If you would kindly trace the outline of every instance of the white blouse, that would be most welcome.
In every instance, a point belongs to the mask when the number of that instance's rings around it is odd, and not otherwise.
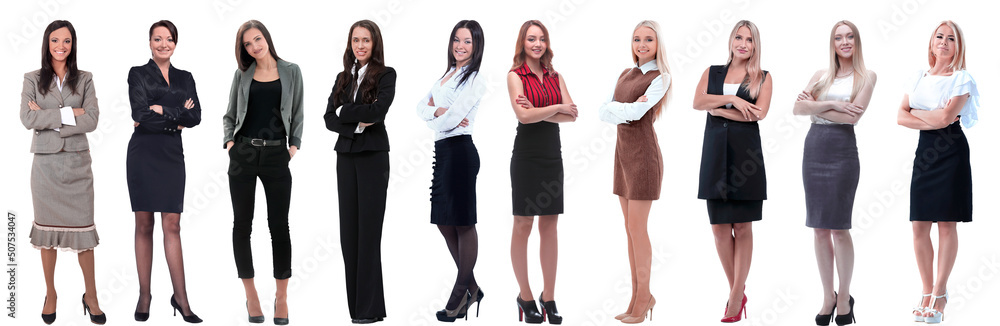
[[[824,101],[829,101],[850,102],[853,91],[854,83],[854,74],[852,74],[847,77],[834,79],[834,81],[827,91],[825,95],[817,100]],[[845,124],[850,125],[852,124],[832,121],[816,115],[811,116],[812,123],[825,125],[834,124]]]
[[[724,82],[723,87],[723,95],[737,95],[738,91],[741,86],[741,84],[725,84]],[[727,103],[725,108],[729,109],[733,107],[732,103]]]
[[[487,89],[485,81],[478,79],[478,72],[473,72],[463,85],[458,85],[459,81],[463,75],[467,73],[468,65],[462,67],[460,71],[456,72],[442,85],[440,78],[434,83],[429,93],[417,103],[416,112],[419,117],[426,122],[427,126],[435,131],[435,141],[450,137],[462,135],[472,135],[475,118],[481,98],[486,94]],[[439,107],[449,109],[443,114],[435,118],[434,113]],[[468,127],[457,127],[463,119],[468,119]],[[434,102],[433,106],[427,105],[432,98]],[[445,76],[452,73],[456,68],[452,68]]]
[[[662,74],[653,79],[650,85],[643,95],[647,97],[647,101],[643,102],[623,103],[614,100],[614,89],[599,109],[599,118],[603,121],[614,124],[622,124],[641,119],[647,112],[650,109],[664,97],[671,81],[669,73],[665,78]],[[634,67],[631,69],[639,69],[644,74],[652,70],[658,70],[655,59],[644,64],[640,67]]]
[[[940,76],[930,75],[922,70],[912,81],[907,89],[910,108],[930,111],[944,108],[953,97],[969,94],[969,97],[960,112],[961,122],[966,129],[974,126],[978,120],[979,96],[978,90],[975,82],[969,73],[965,70],[957,70],[950,76]]]

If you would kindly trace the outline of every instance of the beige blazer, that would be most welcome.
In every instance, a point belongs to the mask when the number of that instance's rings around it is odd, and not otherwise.
[[[71,91],[69,85],[64,85],[61,92],[55,82],[51,83],[48,94],[42,96],[38,91],[37,86],[40,76],[40,70],[35,70],[24,75],[23,91],[21,95],[20,118],[23,125],[34,133],[30,150],[33,153],[51,153],[89,150],[89,145],[86,133],[96,130],[99,114],[98,101],[90,72],[80,70],[76,88],[76,95]],[[79,108],[85,109],[85,114],[75,117],[76,125],[63,125],[60,112],[62,107]],[[41,109],[37,111],[29,110],[29,101],[35,101]]]

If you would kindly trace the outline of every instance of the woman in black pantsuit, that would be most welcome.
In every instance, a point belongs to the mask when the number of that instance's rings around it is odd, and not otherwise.
[[[380,246],[389,174],[389,143],[384,120],[394,96],[396,74],[393,68],[385,66],[381,33],[377,25],[369,20],[361,20],[351,26],[343,59],[344,69],[338,75],[330,96],[324,118],[328,129],[339,134],[336,144],[341,245],[344,257],[348,302],[352,323],[371,323],[380,321],[386,316],[381,267]]]
[[[181,137],[181,129],[198,125],[201,120],[201,110],[193,77],[189,72],[174,68],[170,62],[177,40],[177,29],[171,21],[162,20],[151,25],[149,33],[149,44],[153,56],[146,65],[133,67],[130,71],[128,79],[130,100],[135,129],[128,146],[126,169],[132,209],[135,215],[135,252],[140,288],[139,299],[134,316],[135,321],[146,321],[149,316],[151,272],[152,268],[154,213],[160,212],[163,225],[165,255],[170,273],[174,292],[169,303],[181,311],[185,321],[196,323],[202,321],[190,310],[186,290],[179,220],[182,212],[185,180],[185,167]]]
[[[262,323],[264,318],[253,279],[255,275],[250,242],[257,178],[262,182],[266,196],[267,218],[271,239],[273,262],[273,276],[276,282],[274,306],[274,324],[279,325],[288,324],[287,286],[291,275],[291,245],[288,218],[292,181],[289,163],[301,144],[303,117],[303,87],[301,71],[297,65],[283,60],[277,56],[269,32],[263,24],[251,19],[239,28],[236,39],[236,55],[239,68],[235,73],[231,88],[228,108],[224,118],[224,142],[230,158],[228,175],[234,214],[233,248],[238,274],[243,283],[247,299],[248,318],[251,323]]]
[[[717,250],[729,283],[729,301],[722,322],[735,322],[741,320],[747,300],[744,291],[751,261],[753,243],[751,223],[762,219],[762,204],[766,196],[766,181],[758,122],[766,117],[770,103],[772,83],[770,74],[760,69],[760,48],[759,33],[754,23],[744,20],[737,23],[730,36],[729,60],[726,66],[713,66],[705,71],[698,85],[694,101],[694,109],[707,111],[700,177],[698,198],[706,199]]]

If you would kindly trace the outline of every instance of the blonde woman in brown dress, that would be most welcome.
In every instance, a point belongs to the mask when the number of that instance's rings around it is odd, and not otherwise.
[[[650,277],[652,258],[652,251],[647,229],[647,223],[652,201],[659,199],[663,172],[662,158],[653,124],[662,111],[670,87],[671,77],[664,50],[665,44],[660,42],[661,30],[656,22],[647,20],[639,23],[634,30],[631,43],[634,66],[623,71],[618,79],[613,95],[599,108],[600,120],[617,125],[617,141],[615,155],[613,194],[618,195],[625,221],[628,241],[628,249],[631,273],[632,295],[627,311],[615,317],[625,323],[639,323],[645,320],[647,311],[651,312],[656,302],[650,291]]]

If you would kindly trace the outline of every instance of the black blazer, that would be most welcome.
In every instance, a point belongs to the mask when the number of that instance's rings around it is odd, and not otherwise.
[[[170,82],[169,86],[154,61],[150,59],[145,65],[132,67],[128,74],[129,96],[133,120],[140,123],[135,132],[172,134],[181,132],[177,126],[193,127],[201,123],[201,108],[193,77],[188,71],[180,70],[171,65],[168,70]],[[152,105],[160,105],[163,109],[162,115],[156,113],[148,108]],[[184,104],[188,98],[193,100],[195,106],[191,109],[184,109]]]
[[[338,82],[334,85],[328,100],[328,105],[324,118],[328,129],[339,134],[335,147],[335,151],[345,153],[354,153],[366,151],[389,151],[389,142],[384,121],[388,110],[394,98],[396,73],[392,67],[386,67],[377,77],[377,95],[374,103],[363,103],[361,91],[354,100],[350,98],[351,92],[345,92],[339,102],[343,104],[338,116],[336,112],[335,92],[340,86],[342,71],[337,78]],[[374,124],[365,128],[362,133],[355,133],[356,126],[362,122]]]
[[[758,122],[736,121],[707,114],[700,173],[698,199],[746,200],[766,200],[766,177]],[[710,67],[707,94],[723,95],[723,86],[728,70],[728,65]],[[751,98],[747,87],[741,85],[736,96],[756,105],[756,98]],[[768,71],[764,71],[765,79]]]

